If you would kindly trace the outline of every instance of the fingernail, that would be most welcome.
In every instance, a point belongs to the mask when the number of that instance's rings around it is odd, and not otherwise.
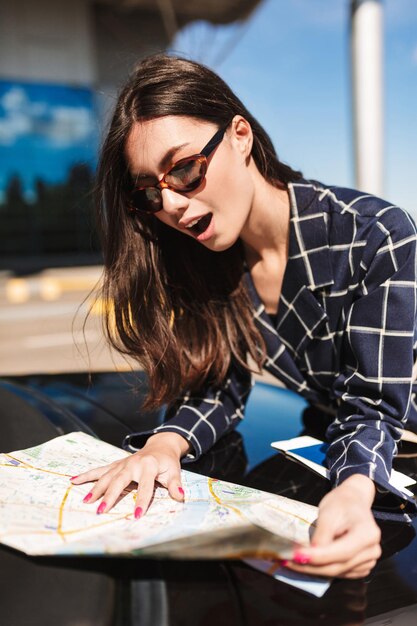
[[[77,478],[79,476],[74,476],[69,479],[72,480],[73,480]]]
[[[184,492],[185,493],[183,488],[181,487],[179,487],[178,490],[181,495],[184,496]]]
[[[90,492],[84,497],[83,502],[85,502],[85,503],[89,501],[93,495],[92,492]]]
[[[134,512],[134,515],[136,519],[139,519],[142,515],[143,511],[141,507],[137,507]]]
[[[103,513],[106,507],[106,502],[103,501],[99,506],[97,510],[97,514],[99,514]]]
[[[280,563],[280,566],[285,567],[288,563],[290,561],[286,560],[282,560]]]
[[[293,557],[293,561],[298,564],[304,565],[309,563],[311,559],[311,556],[301,552],[296,552]]]

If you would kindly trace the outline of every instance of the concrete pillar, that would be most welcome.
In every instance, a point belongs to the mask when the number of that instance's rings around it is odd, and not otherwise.
[[[355,184],[357,188],[378,195],[383,195],[384,161],[383,120],[383,9],[381,0],[351,0],[351,42],[353,118],[354,140]]]

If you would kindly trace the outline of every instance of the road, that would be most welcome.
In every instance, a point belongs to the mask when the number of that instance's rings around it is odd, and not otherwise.
[[[101,330],[100,303],[95,305],[83,331],[84,320],[93,300],[89,295],[99,279],[101,272],[101,267],[50,269],[28,278],[16,278],[5,272],[0,274],[0,375],[67,372],[91,370],[96,371],[125,370],[130,368],[125,360],[107,347]]]
[[[102,309],[100,301],[94,303],[94,296],[90,294],[100,279],[102,268],[98,266],[50,269],[26,278],[17,278],[7,272],[0,272],[0,376],[42,373],[63,373],[89,371],[129,371],[132,365],[137,368],[137,364],[130,363],[119,354],[108,347],[101,329],[101,317]],[[282,386],[271,374],[265,373],[254,378],[276,385]],[[92,309],[84,329],[85,316],[93,303]]]

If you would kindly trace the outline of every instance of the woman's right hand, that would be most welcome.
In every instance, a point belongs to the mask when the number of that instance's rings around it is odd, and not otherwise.
[[[88,495],[84,498],[84,502],[94,503],[103,495],[101,503],[97,509],[97,513],[109,512],[124,490],[132,481],[138,483],[138,488],[134,514],[136,519],[140,518],[147,511],[153,494],[156,481],[168,489],[170,496],[177,501],[184,501],[184,492],[181,482],[181,473],[180,460],[189,450],[189,443],[181,436],[172,432],[161,432],[150,437],[143,448],[127,457],[104,466],[98,467],[83,473],[71,479],[73,484],[78,485],[86,482],[97,481]]]

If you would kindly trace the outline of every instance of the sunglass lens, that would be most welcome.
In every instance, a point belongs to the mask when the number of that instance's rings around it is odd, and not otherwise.
[[[154,187],[149,187],[140,190],[136,189],[131,193],[130,201],[131,201],[132,208],[142,212],[148,212],[153,213],[161,210],[162,206],[162,201],[161,194],[159,189]]]
[[[177,190],[182,191],[187,191],[195,189],[199,186],[204,178],[206,171],[206,161],[203,157],[196,159],[184,159],[176,164],[165,177],[165,181],[171,186]]]

